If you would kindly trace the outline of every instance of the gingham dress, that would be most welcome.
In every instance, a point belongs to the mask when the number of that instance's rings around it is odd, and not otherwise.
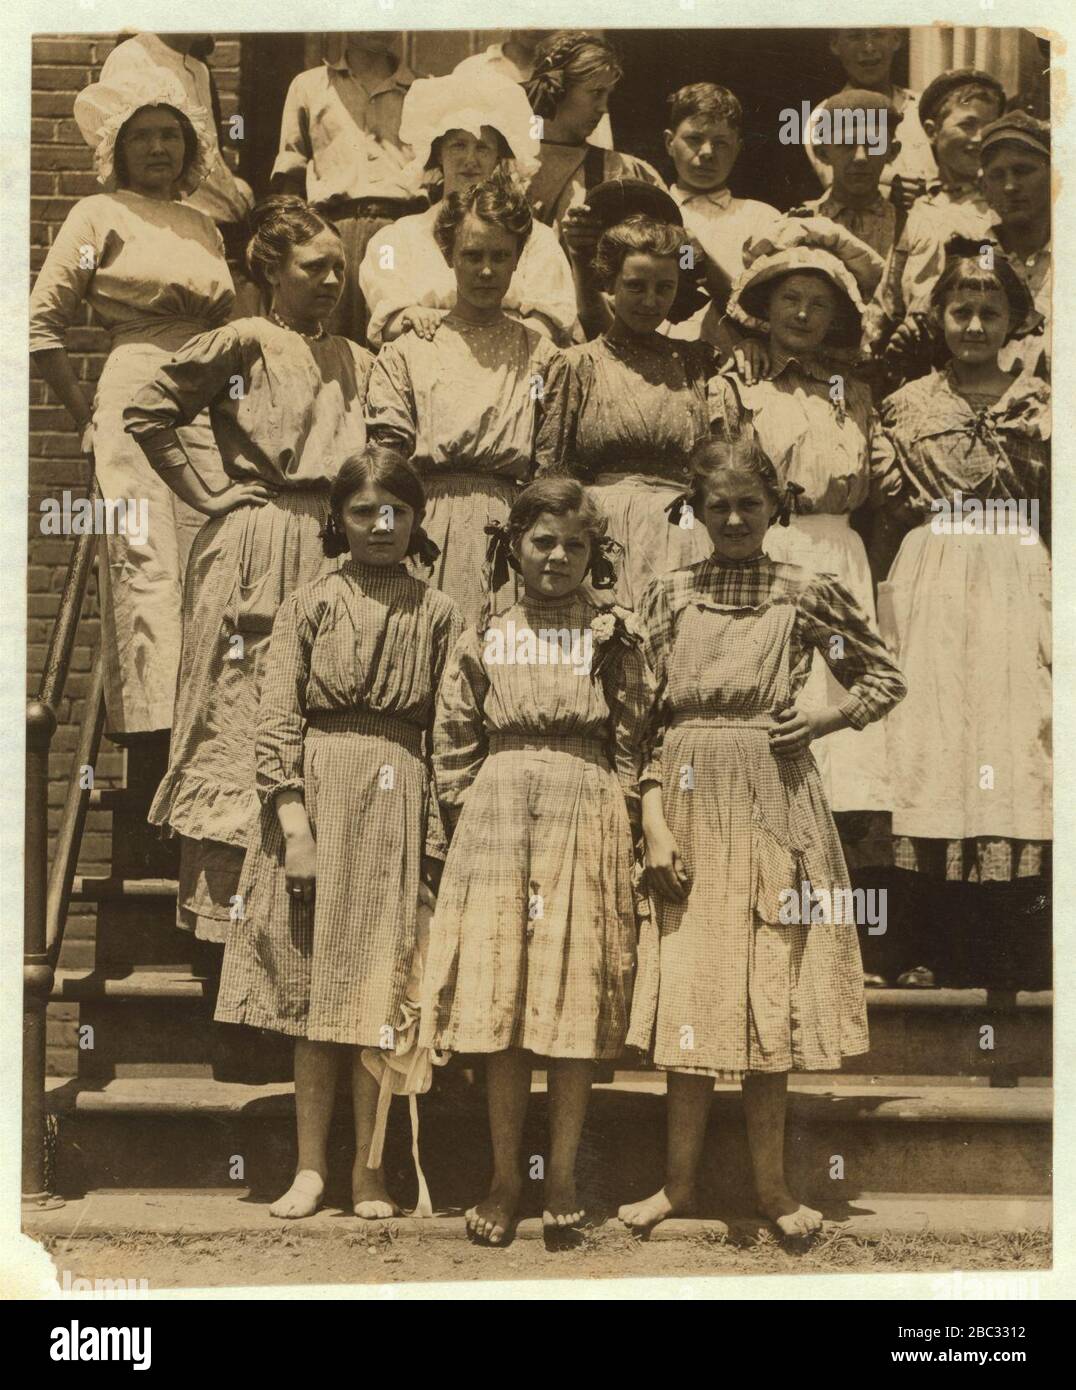
[[[238,888],[242,916],[230,926],[215,1017],[220,1021],[242,1023],[312,1040],[378,1047],[386,1045],[384,1029],[397,1027],[412,966],[419,875],[423,853],[443,857],[444,843],[423,745],[431,726],[437,684],[463,623],[453,602],[396,567],[385,569],[347,562],[338,571],[303,587],[283,603],[274,628],[258,719],[257,788],[263,807],[248,850]],[[301,789],[317,847],[315,902],[311,908],[289,895],[285,885],[283,839],[273,802],[278,791]]]
[[[588,483],[608,519],[610,533],[625,549],[617,568],[616,601],[635,609],[652,578],[705,557],[710,547],[704,527],[671,526],[665,508],[687,486],[687,460],[696,443],[709,433],[706,382],[716,369],[716,358],[708,343],[676,341],[654,333],[649,339],[626,342],[608,336],[569,349],[553,364],[539,436],[539,472],[552,468],[566,471]]]
[[[423,478],[427,501],[423,528],[441,550],[429,580],[457,601],[467,622],[476,622],[487,600],[484,573],[486,523],[505,522],[519,488],[530,480],[534,467],[537,434],[551,364],[558,351],[538,331],[503,315],[489,325],[470,324],[448,313],[429,342],[410,331],[382,349],[371,374],[367,402],[367,423],[371,439],[404,449]],[[514,572],[494,599],[494,607],[506,605],[517,596]]]
[[[441,804],[449,817],[459,815],[440,888],[423,995],[420,1043],[453,1051],[486,1053],[515,1048],[557,1058],[611,1058],[620,1054],[627,1026],[636,942],[628,803],[637,803],[637,776],[642,736],[654,692],[641,649],[618,642],[606,668],[594,678],[568,664],[508,663],[486,637],[469,628],[453,652],[441,690],[434,739],[434,767]],[[555,602],[526,599],[491,620],[514,654],[520,630],[541,636],[543,628],[583,633],[598,610],[577,597]],[[549,654],[552,640],[542,639],[536,650]]]
[[[1035,377],[1022,376],[995,402],[964,399],[947,369],[910,383],[882,403],[882,426],[873,451],[875,498],[905,524],[913,523],[879,592],[879,617],[909,681],[909,698],[886,723],[894,790],[894,856],[897,866],[952,880],[1003,881],[1042,874],[1052,829],[1050,596],[1051,566],[1047,548],[1036,534],[948,533],[936,529],[932,503],[973,498],[1038,504],[1040,529],[1047,530],[1049,509],[1049,387]]]
[[[904,693],[902,677],[850,594],[839,582],[763,557],[737,564],[705,561],[653,582],[639,614],[662,695],[651,753],[641,779],[661,782],[665,815],[691,879],[690,897],[681,904],[655,895],[655,920],[644,926],[628,1044],[649,1051],[662,1069],[715,1075],[837,1069],[842,1058],[868,1050],[861,961],[854,922],[782,922],[782,892],[849,888],[841,847],[811,750],[779,757],[770,751],[767,731],[774,713],[796,699],[807,681],[813,650],[822,654],[846,691],[839,707],[856,730],[885,713]]]

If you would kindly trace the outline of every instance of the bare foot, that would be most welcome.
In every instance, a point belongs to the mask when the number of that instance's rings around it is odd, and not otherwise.
[[[690,1214],[694,1207],[694,1196],[691,1192],[678,1189],[669,1185],[641,1202],[622,1205],[618,1212],[619,1219],[633,1231],[647,1232],[662,1221],[672,1216]]]
[[[312,1216],[320,1208],[324,1185],[323,1180],[319,1174],[312,1170],[302,1170],[297,1173],[290,1189],[269,1207],[269,1212],[273,1217],[288,1219],[296,1219]]]
[[[573,1178],[560,1183],[551,1178],[547,1185],[546,1200],[542,1215],[544,1226],[566,1229],[580,1225],[586,1213],[578,1200]]]
[[[366,1220],[385,1219],[398,1215],[399,1209],[387,1192],[382,1169],[370,1169],[361,1158],[357,1158],[353,1168],[352,1181],[353,1210],[356,1216]]]
[[[794,1238],[804,1238],[821,1230],[823,1219],[821,1213],[801,1203],[784,1188],[774,1193],[759,1196],[759,1206],[764,1215],[776,1225],[783,1236]]]
[[[520,1195],[519,1185],[495,1184],[486,1199],[466,1212],[467,1230],[477,1239],[492,1245],[502,1244],[513,1226]]]

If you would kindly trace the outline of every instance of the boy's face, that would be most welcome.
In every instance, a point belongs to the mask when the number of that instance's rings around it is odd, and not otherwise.
[[[971,98],[954,104],[940,120],[928,119],[923,122],[924,129],[931,141],[937,162],[942,173],[965,182],[974,181],[978,175],[979,157],[982,131],[987,124],[999,117],[998,103],[986,98]]]
[[[900,36],[893,29],[850,29],[842,31],[830,41],[830,51],[839,58],[851,85],[870,90],[889,83],[893,57],[900,45]]]
[[[1004,225],[1016,227],[1028,226],[1049,219],[1051,202],[1051,165],[1048,159],[1018,144],[1002,143],[989,149],[981,176],[981,184],[986,198]]]
[[[877,192],[884,168],[896,155],[900,147],[899,142],[890,142],[883,152],[875,153],[865,144],[843,142],[835,145],[824,146],[819,149],[819,155],[833,170],[833,191],[839,195],[850,197],[853,201],[873,197]]]
[[[674,131],[665,130],[665,148],[675,165],[678,184],[699,191],[715,190],[725,186],[742,146],[741,134],[726,120],[700,115],[684,119]]]

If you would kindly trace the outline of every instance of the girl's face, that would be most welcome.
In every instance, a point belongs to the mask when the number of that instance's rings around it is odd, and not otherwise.
[[[1010,326],[1011,312],[1007,298],[1000,289],[978,290],[970,288],[957,288],[947,299],[943,310],[942,323],[946,344],[955,361],[971,365],[979,365],[994,361],[1004,343]]]
[[[612,71],[605,69],[582,80],[568,80],[565,94],[556,112],[555,121],[545,123],[556,132],[555,137],[558,141],[580,144],[586,141],[608,111],[609,99],[618,82]]]
[[[760,553],[764,536],[776,513],[775,500],[757,475],[745,470],[728,468],[720,470],[706,481],[702,517],[717,557],[726,560],[742,560],[751,558]]]
[[[487,222],[469,211],[459,226],[454,241],[451,263],[456,279],[458,302],[482,313],[488,313],[498,309],[508,290],[519,260],[520,251],[517,237],[503,227]]]
[[[500,160],[500,145],[497,132],[490,126],[482,126],[480,139],[464,130],[450,130],[443,137],[440,154],[445,196],[462,191],[474,183],[482,182],[493,174]]]
[[[777,348],[788,354],[803,354],[819,350],[835,319],[838,308],[837,293],[829,281],[818,275],[794,273],[782,277],[771,290],[768,308],[771,348]]]
[[[579,513],[572,512],[561,515],[547,512],[541,514],[516,545],[515,551],[527,593],[533,596],[549,598],[565,597],[583,584],[591,556],[591,538]]]
[[[648,334],[656,331],[669,312],[677,293],[679,270],[678,260],[674,257],[661,257],[643,253],[632,253],[625,257],[614,285],[614,311],[617,321],[631,332],[637,334]]]
[[[406,555],[416,518],[412,506],[377,484],[368,482],[345,500],[339,519],[347,540],[352,559],[359,563],[382,567],[400,564]]]
[[[311,241],[291,247],[282,264],[267,271],[267,277],[273,287],[272,308],[286,318],[304,321],[320,321],[327,317],[338,302],[343,288],[346,268],[343,250],[339,237],[328,229],[323,229]]]
[[[133,191],[148,194],[171,191],[183,172],[186,149],[182,125],[174,114],[162,108],[148,108],[140,109],[125,125],[122,137],[128,185]]]

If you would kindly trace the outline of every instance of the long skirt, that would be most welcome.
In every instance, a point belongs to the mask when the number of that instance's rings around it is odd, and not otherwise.
[[[683,489],[682,485],[662,478],[636,474],[599,474],[590,489],[609,521],[609,533],[625,549],[617,564],[618,574],[615,595],[617,604],[635,609],[649,583],[656,577],[706,558],[713,551],[707,532],[699,517],[684,516],[684,526],[671,525],[665,509]]]
[[[288,894],[285,883],[283,838],[273,804],[262,806],[237,890],[242,913],[229,930],[215,1017],[311,1040],[392,1049],[411,972],[416,936],[416,905],[430,791],[418,727],[402,720],[355,711],[312,716],[304,742],[304,801],[317,847],[315,901],[308,907]],[[395,769],[393,789],[383,790],[378,777],[387,763]]]
[[[793,517],[789,527],[774,526],[766,533],[765,550],[775,559],[797,564],[814,573],[830,574],[842,581],[877,628],[873,583],[865,547],[860,536],[851,529],[848,515],[814,514]],[[884,723],[872,723],[862,730],[842,729],[812,744],[830,808],[834,811],[889,811],[892,805]],[[800,699],[807,708],[838,704],[846,694],[820,656],[816,658]]]
[[[908,681],[908,695],[886,721],[894,790],[893,828],[899,865],[954,879],[1001,880],[1042,873],[1045,843],[1052,838],[1050,557],[1038,536],[937,534],[928,521],[907,535],[878,598],[884,632]]]
[[[415,573],[454,599],[461,609],[467,625],[477,622],[489,598],[490,612],[497,612],[515,602],[518,594],[518,582],[514,571],[492,596],[488,595],[485,573],[485,560],[487,540],[483,527],[491,523],[505,523],[521,486],[509,478],[477,472],[432,472],[423,478],[427,498],[424,529],[442,551],[431,573],[416,568]]]
[[[529,740],[492,735],[489,754],[467,796],[453,839],[438,894],[423,992],[420,1044],[457,1052],[490,1053],[516,1047],[550,1058],[612,1059],[620,1053],[626,1032],[634,968],[636,935],[631,882],[631,837],[622,790],[598,739]]]
[[[242,507],[204,525],[190,554],[184,597],[184,634],[169,765],[150,810],[149,819],[182,837],[178,923],[208,940],[225,940],[243,856],[257,813],[254,746],[261,686],[273,622],[283,599],[340,562],[325,556],[318,534],[328,514],[328,490],[310,490],[277,493],[264,507]]]
[[[869,1045],[855,913],[840,844],[812,752],[776,759],[768,746],[769,715],[731,727],[705,723],[674,724],[667,732],[663,751],[665,815],[691,879],[690,897],[683,904],[654,896],[655,918],[644,925],[628,1044],[651,1053],[658,1068],[735,1079],[747,1074],[840,1069],[842,1057],[865,1053]],[[681,791],[676,774],[684,766],[693,769],[693,788]]]
[[[95,469],[103,497],[112,502],[128,500],[140,508],[145,525],[144,538],[127,532],[102,535],[98,541],[106,708],[110,733],[123,734],[168,730],[172,725],[181,643],[184,574],[191,548],[206,518],[177,497],[148,462],[139,445],[123,428],[123,411],[135,393],[178,348],[207,325],[173,322],[117,341],[104,365],[96,390],[93,423]],[[177,432],[193,465],[210,490],[222,488],[227,482],[206,412]]]

